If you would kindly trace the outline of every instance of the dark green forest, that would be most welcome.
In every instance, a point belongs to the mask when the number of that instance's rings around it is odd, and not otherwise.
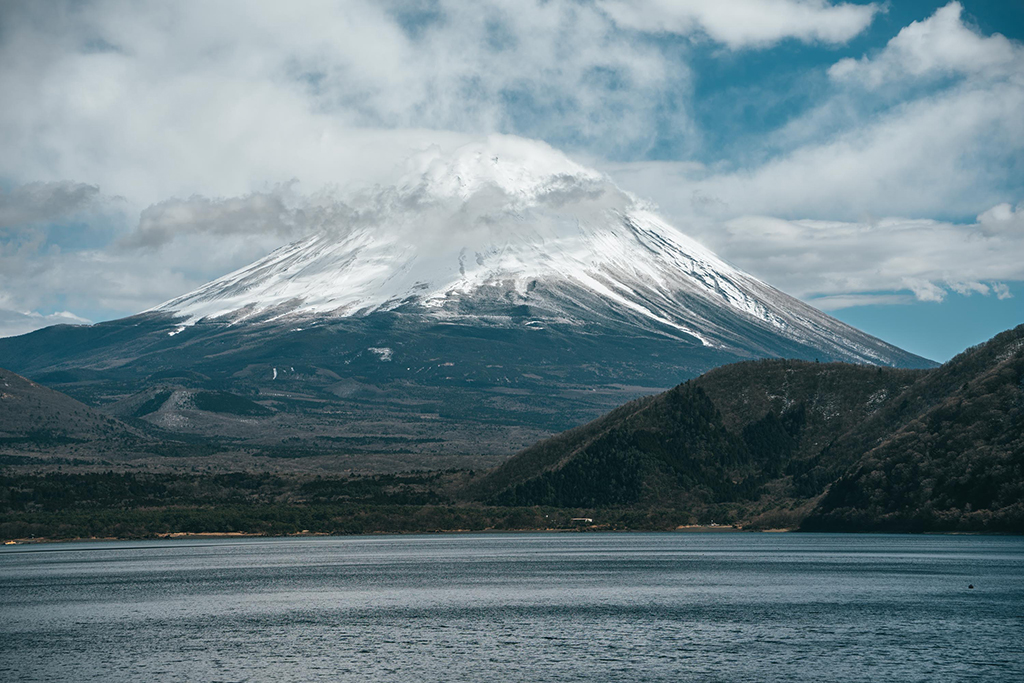
[[[1024,531],[1024,325],[961,354],[937,370],[913,371],[864,366],[772,360],[726,365],[656,397],[636,401],[599,420],[533,446],[470,486],[481,498],[495,504],[665,507],[690,511],[702,520],[715,513],[719,520],[754,526],[783,526],[820,531]]]

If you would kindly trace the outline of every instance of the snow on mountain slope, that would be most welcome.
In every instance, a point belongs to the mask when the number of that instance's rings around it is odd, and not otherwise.
[[[154,309],[183,317],[182,325],[218,318],[236,323],[259,316],[293,324],[300,319],[363,316],[379,311],[410,312],[443,321],[540,327],[548,324],[625,326],[703,346],[772,355],[772,349],[750,342],[751,331],[821,349],[829,358],[897,365],[900,351],[839,322],[740,271],[660,219],[653,210],[597,172],[577,164],[545,144],[501,135],[446,156],[433,149],[412,160],[405,180],[396,187],[370,193],[332,216],[319,232],[277,250],[258,261]]]

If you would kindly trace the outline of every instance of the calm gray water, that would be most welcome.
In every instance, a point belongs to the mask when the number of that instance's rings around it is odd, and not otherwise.
[[[0,551],[0,680],[214,681],[1024,681],[1024,538],[1002,537],[752,534],[508,534],[236,540],[73,543],[11,547]]]

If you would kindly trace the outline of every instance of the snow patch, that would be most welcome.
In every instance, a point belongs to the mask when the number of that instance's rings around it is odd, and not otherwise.
[[[1004,351],[997,356],[997,362],[1003,362],[1013,357],[1020,349],[1024,348],[1024,339],[1017,340],[1008,345]]]
[[[366,350],[378,356],[379,360],[383,362],[388,362],[392,360],[393,354],[393,349],[386,347],[371,347]]]

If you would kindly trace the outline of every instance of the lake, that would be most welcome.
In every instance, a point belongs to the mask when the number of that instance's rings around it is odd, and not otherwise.
[[[317,681],[1024,681],[1024,537],[773,534],[541,533],[67,543],[12,546],[0,550],[0,680],[37,681]]]

